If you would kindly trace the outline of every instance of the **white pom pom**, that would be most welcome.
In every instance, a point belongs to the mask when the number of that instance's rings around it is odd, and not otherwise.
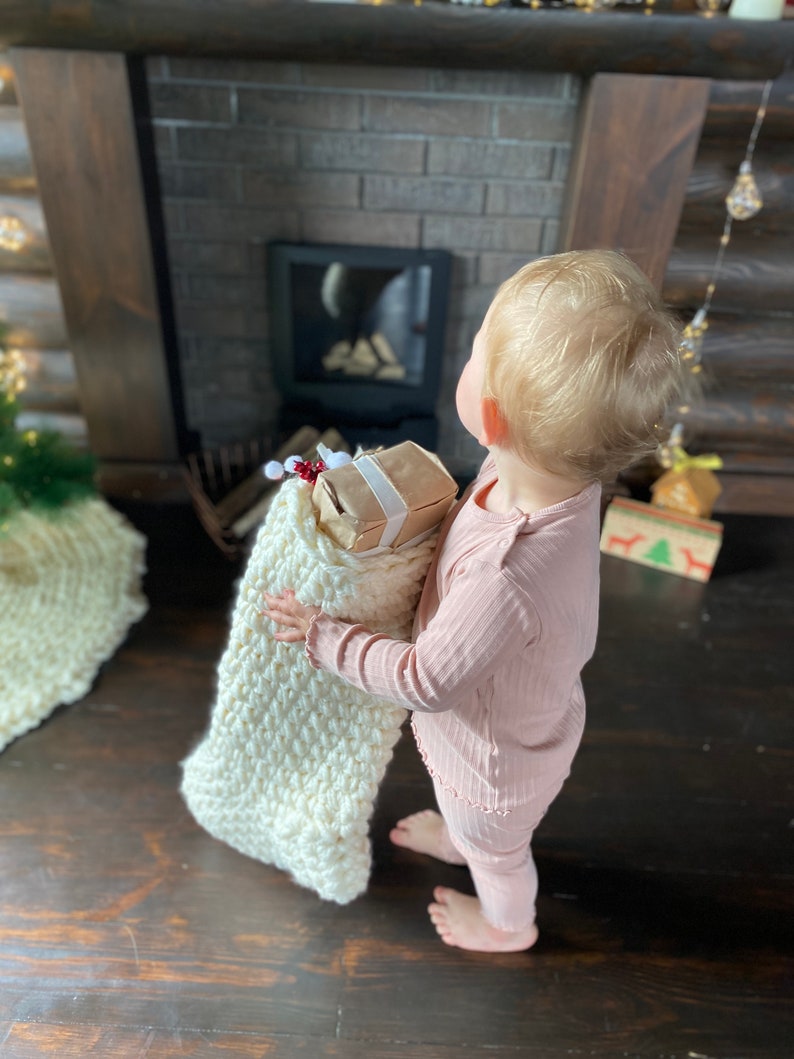
[[[268,479],[275,480],[280,480],[284,475],[284,467],[277,461],[269,461],[264,465],[263,470],[264,474]]]
[[[334,469],[352,461],[352,457],[344,451],[335,452],[321,442],[317,446],[317,450],[327,469]]]
[[[284,462],[284,471],[288,473],[294,473],[296,464],[302,462],[300,455],[290,455]]]
[[[330,452],[325,462],[328,469],[332,469],[343,466],[351,462],[352,462],[352,455],[342,451],[340,452]]]

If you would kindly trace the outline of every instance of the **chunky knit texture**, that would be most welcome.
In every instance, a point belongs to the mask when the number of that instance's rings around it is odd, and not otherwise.
[[[259,532],[238,591],[228,644],[219,666],[217,696],[206,735],[184,763],[182,792],[194,817],[209,833],[245,854],[289,872],[297,883],[315,891],[321,898],[347,904],[366,889],[372,865],[368,825],[377,791],[407,711],[352,687],[338,677],[312,668],[301,646],[275,641],[272,622],[260,615],[264,593],[293,587],[302,603],[321,606],[330,615],[360,622],[375,631],[403,639],[410,637],[413,615],[435,544],[435,536],[405,550],[360,558],[339,548],[317,528],[308,487],[297,479],[283,483]]]
[[[0,750],[17,737],[39,725],[60,704],[72,703],[87,693],[100,667],[125,639],[130,626],[148,610],[141,588],[146,539],[102,499],[96,498],[70,504],[46,517],[24,510],[11,516],[7,532],[0,541]]]

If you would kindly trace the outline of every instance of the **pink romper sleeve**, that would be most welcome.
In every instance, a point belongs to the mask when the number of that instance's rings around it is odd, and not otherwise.
[[[313,666],[336,674],[362,690],[419,711],[439,712],[451,709],[474,688],[481,685],[503,661],[523,649],[539,635],[539,621],[529,596],[501,570],[473,560],[457,575],[432,619],[414,643],[405,643],[322,614],[312,620],[306,640],[306,653]]]

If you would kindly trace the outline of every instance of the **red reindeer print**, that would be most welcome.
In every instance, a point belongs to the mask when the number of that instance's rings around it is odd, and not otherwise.
[[[644,535],[638,533],[629,538],[625,538],[614,535],[610,535],[607,542],[607,550],[610,551],[618,546],[624,548],[624,555],[628,556],[632,548],[640,541],[645,539]]]
[[[695,558],[689,548],[681,547],[680,550],[684,556],[686,561],[686,575],[696,572],[703,575],[704,580],[708,579],[712,570],[712,565],[700,561]]]

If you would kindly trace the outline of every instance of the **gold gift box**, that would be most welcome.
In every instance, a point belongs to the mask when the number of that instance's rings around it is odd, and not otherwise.
[[[651,485],[652,503],[659,507],[707,519],[711,516],[715,501],[723,490],[716,476],[708,469],[692,467],[677,471],[670,469]]]
[[[359,554],[398,548],[419,539],[433,530],[443,519],[456,499],[457,485],[437,457],[413,442],[407,441],[392,447],[357,457],[353,462],[321,473],[313,489],[312,502],[318,517],[318,527],[343,549]]]

